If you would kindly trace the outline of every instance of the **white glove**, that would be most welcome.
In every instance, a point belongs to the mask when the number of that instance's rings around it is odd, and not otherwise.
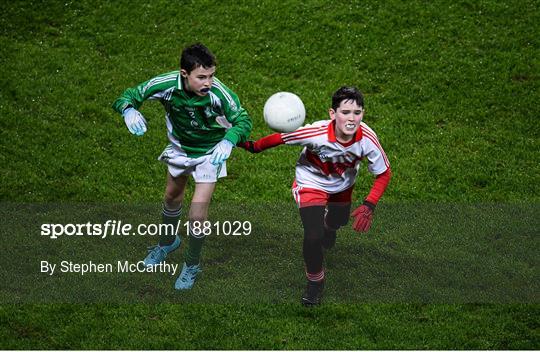
[[[224,161],[228,159],[232,151],[233,146],[234,147],[233,143],[228,140],[224,139],[218,143],[215,147],[213,151],[211,156],[210,161],[213,165],[221,165]]]
[[[122,114],[124,118],[125,123],[129,131],[133,134],[138,136],[142,136],[147,130],[147,123],[145,119],[141,113],[137,110],[131,107],[125,109]]]

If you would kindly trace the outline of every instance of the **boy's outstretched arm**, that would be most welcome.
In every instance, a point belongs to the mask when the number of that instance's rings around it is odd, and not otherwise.
[[[350,215],[354,218],[353,229],[358,232],[367,232],[371,225],[374,210],[377,203],[384,193],[388,185],[391,178],[391,171],[389,167],[386,171],[376,176],[374,183],[368,195],[364,200],[363,204],[354,210]]]
[[[274,133],[267,136],[261,138],[256,141],[247,141],[242,143],[236,144],[240,147],[252,153],[258,153],[270,148],[275,147],[282,144],[286,144],[282,137],[282,133]]]
[[[144,117],[139,111],[143,103],[147,100],[158,100],[162,98],[166,92],[177,84],[178,73],[173,71],[168,73],[157,76],[134,87],[127,88],[120,97],[115,100],[112,106],[115,111],[121,114],[124,118],[125,123],[129,131],[133,134],[141,136],[147,131],[147,123]]]

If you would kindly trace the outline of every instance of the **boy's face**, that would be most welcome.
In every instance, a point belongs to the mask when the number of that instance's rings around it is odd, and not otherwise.
[[[336,133],[336,137],[341,140],[348,141],[353,138],[362,120],[364,113],[364,109],[352,100],[343,100],[335,111],[332,109],[329,110],[330,119],[335,120]]]
[[[199,96],[204,96],[208,94],[212,85],[215,71],[216,67],[205,68],[201,66],[198,66],[189,73],[183,69],[180,71],[183,78],[185,79],[186,89],[191,92]]]

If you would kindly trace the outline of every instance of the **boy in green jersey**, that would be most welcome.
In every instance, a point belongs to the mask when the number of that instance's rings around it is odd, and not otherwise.
[[[191,224],[206,221],[208,214],[208,207],[218,178],[227,176],[226,161],[237,143],[246,141],[251,131],[252,123],[248,114],[242,107],[236,94],[219,81],[214,75],[216,68],[215,56],[203,45],[198,43],[185,48],[182,53],[180,61],[180,70],[162,74],[125,91],[113,104],[114,110],[122,114],[128,130],[133,134],[141,136],[147,131],[147,122],[139,110],[145,100],[159,100],[165,109],[169,144],[158,159],[168,164],[168,171],[163,206],[163,223],[173,225],[176,230],[181,213],[182,204],[189,175],[194,178],[195,188],[189,213],[189,242],[185,255],[185,261],[182,271],[175,284],[175,289],[191,289],[200,270],[200,254],[204,238]],[[162,236],[158,244],[150,249],[144,261],[147,266],[156,265],[164,261],[168,253],[180,247],[181,239],[175,232],[172,236]]]

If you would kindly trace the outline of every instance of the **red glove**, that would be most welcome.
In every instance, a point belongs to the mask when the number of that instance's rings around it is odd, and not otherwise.
[[[260,150],[256,150],[255,147],[255,142],[250,140],[242,143],[238,143],[237,146],[250,152],[251,153],[256,153],[260,152]]]
[[[367,232],[371,226],[375,205],[365,200],[362,205],[357,208],[351,213],[351,217],[354,217],[353,229],[358,232]]]

